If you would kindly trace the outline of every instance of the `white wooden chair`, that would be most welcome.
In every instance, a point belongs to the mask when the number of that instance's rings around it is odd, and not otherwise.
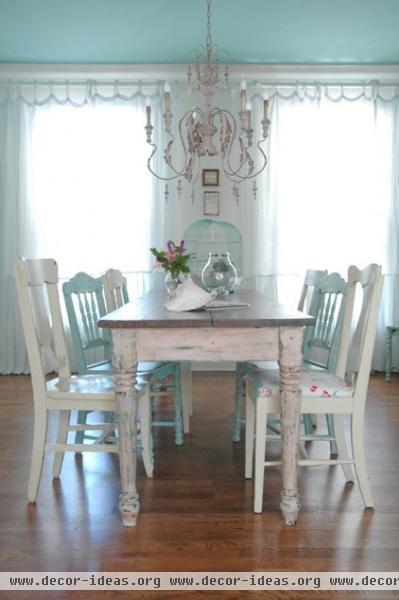
[[[338,455],[337,459],[300,459],[297,463],[301,466],[330,465],[341,465],[347,480],[354,481],[351,465],[354,465],[359,486],[366,507],[373,507],[373,500],[367,476],[363,436],[363,427],[365,407],[377,321],[383,283],[380,266],[372,264],[361,271],[356,267],[350,267],[344,317],[343,330],[340,343],[335,374],[304,368],[301,385],[302,397],[300,408],[301,413],[322,414],[329,414],[333,415]],[[264,467],[279,465],[280,461],[265,460],[266,442],[273,440],[273,436],[266,436],[267,420],[268,413],[280,413],[281,407],[278,384],[278,372],[274,371],[250,372],[247,384],[245,477],[252,478],[254,445],[255,441],[255,485],[254,512],[262,512],[264,477]],[[353,336],[350,343],[350,320],[352,315],[355,291],[360,286],[363,291],[362,305]],[[342,415],[350,415],[351,422],[352,457],[347,453]],[[331,436],[314,435],[301,438],[331,441]]]
[[[241,438],[241,425],[243,421],[242,416],[242,402],[245,388],[244,381],[245,376],[253,369],[276,368],[278,364],[271,361],[259,361],[255,362],[237,363],[236,371],[235,394],[235,407],[233,429],[232,440],[237,443]],[[313,289],[318,282],[327,276],[328,270],[310,270],[309,268],[306,272],[299,300],[297,307],[299,311],[306,311],[311,304]],[[306,432],[310,434],[312,427],[312,419],[311,415],[304,415],[304,424]]]
[[[163,363],[145,362],[139,364],[139,372],[144,373],[148,373],[151,377],[151,382],[161,381],[167,375],[172,375],[174,386],[181,385],[181,393],[176,389],[173,390],[174,396],[178,396],[180,402],[177,406],[175,400],[175,412],[181,411],[181,415],[183,422],[183,432],[187,435],[190,431],[190,425],[189,418],[192,414],[191,363],[187,362],[179,363]],[[108,313],[115,310],[129,301],[127,286],[127,281],[120,270],[114,269],[108,269],[102,278],[106,305]],[[176,418],[180,418],[180,415],[176,414],[174,424],[176,430],[178,426]],[[153,425],[162,425],[166,422],[154,422]],[[154,395],[162,395],[162,392],[158,392]],[[151,393],[153,390],[153,386],[151,386]]]
[[[58,270],[56,262],[52,259],[23,260],[16,261],[14,269],[18,300],[31,373],[34,407],[34,427],[33,446],[28,487],[28,502],[35,502],[41,475],[45,452],[55,452],[53,467],[53,476],[58,477],[62,467],[63,459],[65,451],[118,452],[118,445],[103,443],[116,426],[108,423],[73,425],[69,422],[71,411],[116,411],[113,377],[103,375],[93,375],[71,376],[58,293]],[[139,390],[139,407],[144,465],[148,476],[152,477],[153,469],[151,435],[151,419],[148,384],[142,381],[137,383]],[[80,444],[68,443],[68,432],[91,429],[104,432],[91,444]],[[50,410],[58,411],[59,421],[57,439],[54,444],[47,441],[48,414]],[[58,373],[58,377],[46,381],[46,364]],[[132,424],[133,432],[137,424]]]

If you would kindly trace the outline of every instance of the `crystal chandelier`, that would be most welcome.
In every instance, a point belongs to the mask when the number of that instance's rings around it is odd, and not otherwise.
[[[212,157],[219,156],[222,169],[225,175],[236,186],[243,181],[256,177],[266,167],[267,158],[261,146],[267,137],[270,122],[268,118],[268,100],[263,100],[263,117],[261,121],[262,138],[253,145],[252,112],[251,100],[247,97],[247,88],[246,81],[242,80],[240,86],[240,98],[239,125],[230,110],[213,106],[212,100],[219,83],[219,66],[216,61],[218,52],[212,41],[211,26],[211,0],[207,0],[207,32],[206,43],[194,66],[189,65],[187,74],[190,91],[193,87],[203,97],[203,107],[194,107],[183,115],[178,122],[177,131],[183,157],[183,164],[180,168],[173,163],[172,151],[175,143],[175,137],[172,130],[172,118],[170,86],[167,81],[164,86],[163,101],[163,119],[166,143],[162,156],[171,173],[171,176],[162,176],[156,173],[152,164],[153,159],[158,149],[152,138],[151,108],[149,98],[146,103],[146,115],[147,119],[145,128],[148,142],[152,148],[152,152],[147,162],[148,168],[153,175],[160,179],[167,181],[183,176],[189,183],[195,183],[200,169],[200,159],[207,156]],[[225,87],[229,88],[229,68],[225,65],[223,75]]]

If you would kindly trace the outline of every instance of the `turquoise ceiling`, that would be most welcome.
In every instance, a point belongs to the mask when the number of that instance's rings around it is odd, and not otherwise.
[[[0,0],[0,62],[85,63],[184,63],[189,60],[190,50],[206,38],[206,0]],[[228,51],[230,63],[339,63],[346,64],[399,63],[399,0],[213,0],[213,41]]]

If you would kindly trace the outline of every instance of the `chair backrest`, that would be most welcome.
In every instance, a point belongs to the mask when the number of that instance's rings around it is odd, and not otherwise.
[[[58,290],[58,268],[55,259],[22,259],[15,263],[14,270],[18,300],[30,368],[35,399],[43,397],[46,389],[45,372],[51,370],[57,371],[60,378],[67,378],[71,375],[63,325]]]
[[[316,284],[327,276],[328,272],[327,270],[307,270],[305,276],[301,293],[300,298],[298,304],[298,311],[305,311],[309,305],[310,306],[314,288]]]
[[[315,283],[311,303],[308,312],[316,318],[315,324],[307,327],[305,333],[303,351],[305,362],[324,368],[330,372],[335,372],[337,360],[338,348],[343,321],[345,304],[345,297],[347,290],[347,285],[344,279],[337,273],[333,273]]]
[[[100,330],[97,325],[99,318],[107,314],[103,294],[103,287],[101,279],[94,278],[85,273],[80,272],[67,282],[62,287],[76,361],[79,374],[86,373],[90,362],[94,362],[90,358],[92,351],[99,348],[103,349],[104,357],[107,361],[111,359],[111,349],[109,333],[107,330]]]
[[[120,270],[114,269],[108,269],[102,278],[107,312],[110,312],[129,302],[129,298],[127,288],[127,281]]]
[[[352,266],[350,268],[352,278],[356,283],[356,292],[361,290],[362,294],[362,298],[361,305],[355,328],[350,342],[346,368],[346,377],[348,381],[356,380],[356,393],[359,393],[365,399],[369,379],[377,326],[377,322],[383,286],[384,277],[381,273],[381,266],[376,264],[371,264],[361,271],[358,267]]]

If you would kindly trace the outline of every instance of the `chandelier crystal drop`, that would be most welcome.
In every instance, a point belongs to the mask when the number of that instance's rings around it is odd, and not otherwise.
[[[171,90],[169,82],[165,83],[163,93],[163,122],[166,142],[163,152],[163,158],[171,173],[168,177],[154,172],[153,161],[158,149],[152,138],[153,128],[151,121],[151,103],[148,97],[146,103],[146,129],[147,142],[152,146],[152,152],[147,162],[148,168],[155,177],[167,181],[183,176],[191,184],[195,182],[200,170],[200,161],[202,157],[219,157],[221,167],[227,179],[236,184],[255,177],[266,167],[267,157],[261,146],[266,140],[270,123],[268,116],[268,100],[263,99],[263,117],[260,122],[262,135],[259,141],[253,143],[254,131],[252,127],[252,104],[247,95],[247,85],[245,80],[240,81],[239,122],[228,109],[212,106],[212,100],[219,83],[219,65],[216,61],[219,54],[212,40],[211,25],[211,0],[207,0],[207,31],[206,42],[194,65],[189,65],[187,70],[189,91],[197,90],[203,99],[203,107],[194,106],[179,119],[177,127],[180,153],[183,157],[180,168],[173,163],[172,151],[176,147],[172,124]],[[224,87],[229,89],[229,69],[226,65],[223,70]]]

